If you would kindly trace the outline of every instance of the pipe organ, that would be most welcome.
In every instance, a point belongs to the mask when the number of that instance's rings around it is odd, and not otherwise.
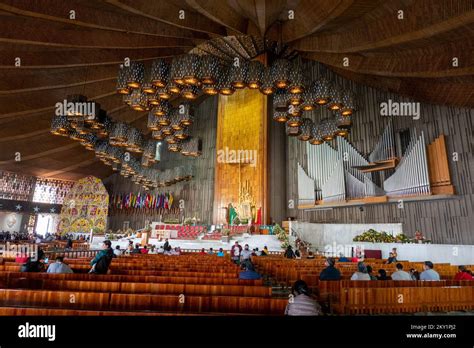
[[[431,194],[429,178],[425,141],[423,131],[418,137],[416,134],[416,130],[413,130],[411,140],[405,154],[396,168],[394,173],[384,181],[384,188],[388,197],[396,196],[417,195]]]
[[[454,190],[449,188],[450,182],[444,138],[435,140],[434,144],[429,146],[429,157],[423,131],[418,134],[414,128],[410,130],[409,144],[400,160],[397,156],[393,127],[391,119],[373,150],[366,158],[343,137],[337,137],[334,148],[326,142],[318,146],[306,142],[307,169],[298,164],[298,183],[299,205],[322,204],[341,202],[359,201],[372,203],[379,202],[387,202],[388,198],[402,197],[406,196],[431,195],[430,178],[432,185],[445,185],[450,190],[443,188],[443,193],[450,192],[454,195]],[[440,158],[434,158],[434,154],[441,154]],[[429,173],[436,167],[437,173]],[[380,175],[383,171],[387,171],[384,176]],[[381,188],[375,183],[380,183]]]

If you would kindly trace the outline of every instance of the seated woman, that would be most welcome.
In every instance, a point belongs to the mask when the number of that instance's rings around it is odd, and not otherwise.
[[[351,280],[371,280],[370,275],[368,274],[366,265],[362,262],[359,262],[357,266],[357,270],[352,276],[350,279]]]
[[[291,298],[285,310],[285,315],[292,316],[314,316],[321,315],[322,313],[320,305],[311,297],[311,291],[303,280],[297,280],[294,284],[292,288],[292,293],[294,297]]]
[[[393,252],[390,252],[389,254],[389,258],[387,259],[386,264],[390,264],[396,262],[397,262],[397,260]]]
[[[474,278],[471,273],[465,266],[461,265],[458,267],[459,271],[456,275],[455,274],[454,280],[474,280]]]
[[[384,269],[380,269],[379,268],[378,273],[377,279],[380,280],[390,280],[392,279],[388,276],[387,275],[386,271]]]

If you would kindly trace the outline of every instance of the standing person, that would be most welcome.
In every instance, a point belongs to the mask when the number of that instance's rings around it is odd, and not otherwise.
[[[242,248],[237,241],[236,241],[234,245],[232,246],[231,251],[232,259],[234,263],[238,263],[240,259],[241,251],[242,253]]]
[[[58,274],[63,273],[73,273],[73,272],[69,265],[65,263],[64,262],[64,257],[62,256],[57,256],[54,263],[50,264],[47,270],[47,273],[54,273]]]
[[[285,310],[285,315],[292,316],[316,316],[321,314],[321,308],[319,304],[311,297],[311,291],[303,280],[297,280],[294,284],[292,288],[292,293],[294,297],[289,302]]]
[[[326,268],[321,271],[320,276],[319,275],[320,280],[332,280],[336,281],[341,279],[341,275],[339,270],[335,267],[335,259],[330,257],[328,257],[325,262],[325,264]]]
[[[397,271],[393,272],[391,276],[392,280],[400,281],[405,280],[412,280],[412,279],[410,275],[408,272],[403,271],[403,266],[401,263],[397,263],[396,266]]]
[[[455,274],[454,280],[472,280],[474,279],[473,277],[466,268],[465,266],[461,265],[458,267],[459,271],[456,275]]]
[[[440,277],[438,273],[434,270],[433,269],[434,266],[432,262],[430,261],[425,261],[424,266],[424,270],[420,275],[420,280],[433,281],[439,281],[440,279]]]
[[[170,246],[169,243],[168,238],[166,238],[165,241],[164,246],[163,244],[164,251],[169,251]]]
[[[243,263],[249,260],[250,260],[251,256],[252,256],[252,252],[249,248],[249,245],[245,243],[244,250],[241,251],[240,258],[240,262]]]
[[[102,250],[97,253],[94,259],[90,263],[92,267],[89,273],[102,274],[107,274],[108,270],[114,254],[112,249],[110,240],[105,240],[102,245]]]
[[[285,252],[284,257],[287,258],[291,259],[295,258],[295,255],[292,249],[291,245],[288,245],[288,246]]]
[[[371,280],[370,275],[368,274],[366,265],[362,262],[358,262],[357,268],[359,268],[357,270],[352,276],[350,280]]]

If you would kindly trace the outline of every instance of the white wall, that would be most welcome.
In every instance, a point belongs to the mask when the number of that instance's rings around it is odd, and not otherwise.
[[[384,231],[390,234],[395,235],[403,232],[402,223],[382,224],[322,224],[302,222],[297,222],[297,221],[292,223],[292,228],[300,238],[312,244],[313,248],[317,248],[321,251],[324,251],[325,246],[335,244],[354,244],[353,238],[358,235],[369,229],[373,229],[377,231]]]
[[[435,244],[383,243],[354,242],[353,238],[358,235],[371,228],[379,232],[384,231],[390,234],[395,235],[402,232],[402,224],[321,224],[301,222],[292,222],[292,228],[300,238],[312,244],[312,248],[316,248],[320,251],[333,252],[337,255],[342,252],[347,256],[351,255],[350,251],[352,247],[368,250],[382,250],[382,258],[387,258],[392,248],[397,247],[398,260],[406,260],[416,262],[431,261],[435,263],[450,263],[454,265],[474,265],[474,245],[468,245]]]

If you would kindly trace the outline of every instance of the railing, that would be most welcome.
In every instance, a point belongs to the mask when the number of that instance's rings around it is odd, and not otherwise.
[[[58,250],[54,251],[46,251],[45,254],[50,260],[54,260],[57,256],[63,256],[66,258],[84,258],[88,257],[93,258],[100,250]]]

